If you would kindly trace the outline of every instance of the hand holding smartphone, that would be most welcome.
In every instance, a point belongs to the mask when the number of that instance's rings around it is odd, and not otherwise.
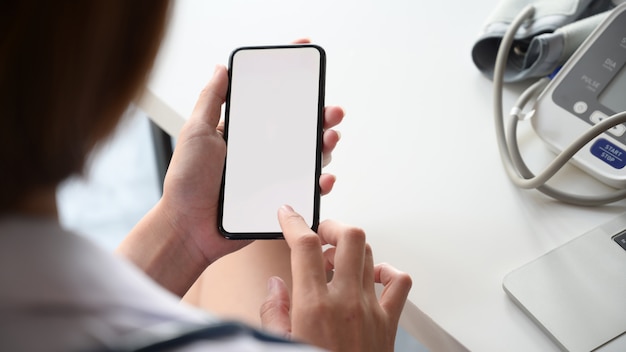
[[[234,50],[229,59],[229,89],[226,102],[225,121],[225,137],[227,145],[227,153],[220,196],[219,229],[224,236],[231,239],[266,239],[283,238],[277,216],[277,209],[284,204],[291,205],[305,220],[312,229],[316,230],[319,218],[321,158],[325,75],[325,52],[321,47],[310,44],[295,45],[251,47],[244,47]]]

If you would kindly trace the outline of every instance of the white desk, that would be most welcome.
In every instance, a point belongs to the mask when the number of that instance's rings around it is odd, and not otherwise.
[[[472,64],[470,51],[483,23],[498,1],[337,0],[302,1],[278,0],[257,1],[227,0],[223,1],[187,0],[180,2],[149,89],[172,109],[152,112],[156,120],[167,120],[167,130],[175,134],[180,123],[176,116],[189,116],[199,92],[218,63],[226,64],[230,50],[243,45],[287,43],[296,38],[309,37],[326,49],[328,57],[327,104],[343,105],[348,115],[339,127],[343,138],[327,171],[339,176],[333,193],[322,200],[322,218],[333,218],[361,226],[367,231],[377,261],[387,261],[411,274],[415,282],[409,299],[417,308],[409,307],[402,323],[433,350],[452,350],[456,344],[445,343],[446,332],[471,351],[556,351],[556,346],[511,302],[500,287],[504,274],[624,211],[624,204],[593,209],[568,206],[549,200],[535,191],[519,191],[508,180],[500,164],[493,127],[491,109],[492,84]],[[521,140],[535,171],[551,156],[531,132],[523,132]],[[559,176],[559,184],[590,192],[606,188],[572,169]],[[523,85],[510,88],[504,96],[509,107]],[[158,107],[156,100],[147,110]]]

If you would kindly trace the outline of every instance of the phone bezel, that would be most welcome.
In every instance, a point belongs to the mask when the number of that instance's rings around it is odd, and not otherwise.
[[[233,72],[233,62],[237,53],[246,50],[272,50],[279,49],[292,50],[302,48],[312,48],[318,51],[320,60],[318,86],[317,123],[315,155],[315,177],[316,183],[312,185],[314,194],[313,199],[314,203],[313,210],[311,229],[316,231],[319,224],[319,219],[321,195],[321,191],[319,185],[319,178],[321,174],[322,162],[323,110],[324,112],[325,96],[326,57],[325,50],[321,47],[314,44],[293,44],[291,45],[275,45],[253,46],[245,46],[237,48],[230,54],[229,60],[228,73],[229,83],[226,97],[225,112],[224,138],[228,147],[229,124],[230,118],[231,96],[231,84]],[[218,220],[218,228],[220,233],[227,239],[247,240],[254,239],[284,239],[283,232],[230,232],[225,229],[223,225],[224,205],[224,191],[226,180],[226,172],[228,153],[227,153],[221,183],[219,199]]]

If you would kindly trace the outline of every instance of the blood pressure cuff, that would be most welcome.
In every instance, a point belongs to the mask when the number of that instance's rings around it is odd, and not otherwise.
[[[504,82],[515,82],[530,78],[541,77],[548,75],[563,64],[615,5],[614,0],[502,0],[500,4],[494,9],[488,18],[482,32],[472,48],[472,57],[477,68],[489,78],[493,78],[496,57],[499,45],[506,31],[515,17],[528,5],[532,5],[536,8],[533,18],[518,29],[512,48],[508,56],[504,77]]]

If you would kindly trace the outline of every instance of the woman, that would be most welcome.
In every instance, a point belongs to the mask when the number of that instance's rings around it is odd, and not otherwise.
[[[264,302],[260,320],[273,337],[240,325],[224,322],[204,312],[180,303],[180,298],[208,266],[222,256],[242,248],[248,243],[224,240],[216,230],[216,209],[225,149],[218,122],[228,83],[226,68],[218,65],[180,136],[164,185],[163,197],[121,244],[118,256],[106,252],[81,237],[63,230],[58,222],[55,195],[57,184],[82,170],[91,151],[110,134],[130,102],[140,94],[148,76],[166,26],[169,2],[152,0],[107,0],[83,2],[4,1],[0,13],[0,103],[2,107],[0,197],[0,350],[45,350],[50,351],[135,349],[151,345],[152,350],[204,347],[222,351],[273,349],[289,351],[314,350],[314,346],[337,351],[392,351],[398,319],[411,285],[410,277],[387,265],[374,265],[362,230],[330,221],[321,224],[317,234],[308,229],[301,217],[286,205],[276,212],[291,252],[293,294],[290,298],[285,284],[277,278],[270,279],[270,296]],[[331,129],[344,116],[340,108],[326,108],[325,155],[331,152],[338,137]],[[323,193],[331,190],[334,178],[328,174],[319,179]],[[373,288],[375,281],[386,285],[381,299],[376,298]],[[329,267],[335,274],[329,283],[325,277]],[[323,253],[321,244],[329,244],[331,248]]]

